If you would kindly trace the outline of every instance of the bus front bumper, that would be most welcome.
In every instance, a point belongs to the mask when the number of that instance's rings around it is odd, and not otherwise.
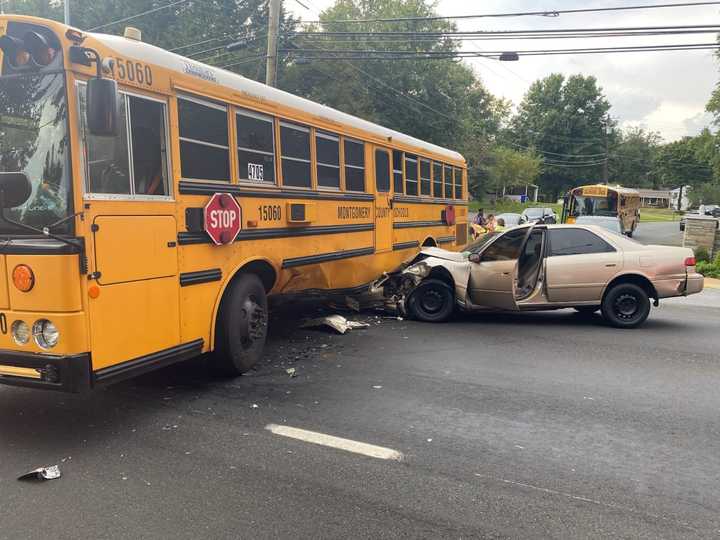
[[[90,389],[91,383],[91,366],[89,353],[65,356],[47,355],[5,350],[0,350],[0,384],[33,388],[40,388],[75,393],[83,392]]]

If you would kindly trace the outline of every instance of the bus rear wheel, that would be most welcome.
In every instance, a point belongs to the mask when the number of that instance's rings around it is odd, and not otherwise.
[[[243,274],[232,283],[226,297],[223,300],[217,327],[214,359],[212,365],[217,374],[227,376],[237,376],[250,370],[261,358],[267,334],[268,318],[267,297],[261,280],[255,274]]]

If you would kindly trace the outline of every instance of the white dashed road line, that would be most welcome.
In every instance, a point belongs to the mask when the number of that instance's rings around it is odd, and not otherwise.
[[[392,449],[320,433],[292,427],[274,424],[269,424],[265,428],[274,434],[298,440],[355,453],[378,459],[401,461],[403,457],[402,453]]]

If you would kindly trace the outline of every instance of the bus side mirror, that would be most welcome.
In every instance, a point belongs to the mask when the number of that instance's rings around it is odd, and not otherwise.
[[[97,78],[93,78],[88,81],[87,86],[87,123],[89,131],[92,135],[101,136],[113,137],[117,135],[119,118],[117,97],[118,99],[117,82],[111,79]]]
[[[3,210],[7,208],[14,208],[22,205],[30,198],[32,191],[31,182],[25,173],[21,172],[0,172],[0,204]]]

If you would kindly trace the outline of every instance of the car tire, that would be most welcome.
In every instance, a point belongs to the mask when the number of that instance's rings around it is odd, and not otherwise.
[[[600,310],[602,308],[599,306],[577,306],[573,308],[579,315],[586,316],[591,316]]]
[[[644,323],[649,315],[651,306],[649,297],[646,291],[637,285],[630,283],[622,283],[612,287],[606,294],[603,300],[601,308],[602,314],[606,321],[614,327],[630,329],[638,327]]]
[[[445,322],[451,317],[455,309],[455,301],[454,292],[450,285],[443,281],[435,279],[426,279],[419,284],[412,292],[407,301],[407,311],[411,318],[425,322]]]
[[[249,371],[261,358],[267,334],[268,318],[267,299],[265,289],[260,279],[255,274],[242,274],[230,285],[231,289],[226,294],[221,306],[220,318],[217,322],[215,348],[212,363],[213,370],[219,375],[233,377]]]

